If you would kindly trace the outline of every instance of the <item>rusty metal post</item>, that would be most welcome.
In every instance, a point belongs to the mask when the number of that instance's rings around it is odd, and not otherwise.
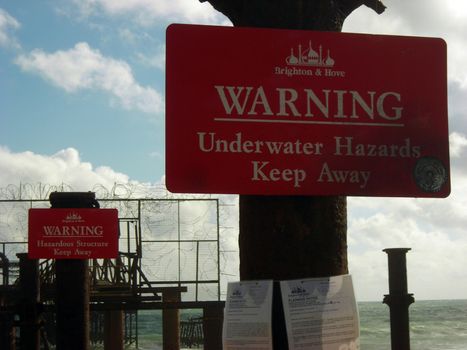
[[[3,281],[2,281],[4,286],[8,286],[9,282],[9,267],[10,265],[9,260],[5,254],[4,253],[0,253],[0,260],[2,271]]]
[[[104,350],[124,350],[124,310],[106,310],[104,318]]]
[[[222,328],[224,307],[223,303],[220,302],[213,305],[208,306],[203,309],[203,323],[204,343],[203,348],[206,350],[215,350],[222,349]]]
[[[407,281],[406,254],[411,248],[393,248],[382,250],[388,254],[389,286],[389,295],[384,296],[383,302],[389,306],[390,310],[391,344],[391,350],[410,350],[409,307],[414,301],[413,294],[408,294]]]
[[[0,349],[9,350],[16,350],[16,336],[15,327],[13,326],[14,318],[13,314],[5,310],[6,308],[6,304],[4,298],[0,295],[0,309],[2,309],[0,312]]]
[[[179,309],[174,309],[162,309],[163,331],[163,350],[180,350],[180,313]],[[181,301],[181,292],[177,290],[172,290],[168,289],[162,292],[162,296],[163,302],[172,302],[177,303]]]
[[[89,287],[88,264],[88,260],[56,260],[56,294],[55,298],[56,312],[56,332],[57,350],[89,350]]]
[[[29,259],[26,253],[18,254],[20,269],[19,283],[20,289],[19,296],[20,296],[18,304],[20,317],[20,349],[40,350],[40,328],[38,308],[40,297],[39,265],[37,259]]]
[[[4,291],[0,292],[0,349],[11,350],[15,350],[15,328],[13,327],[14,317],[13,313],[8,311],[8,306],[9,299],[8,295],[9,281],[9,260],[4,253],[0,253],[0,265],[2,269],[3,281],[3,285]]]
[[[56,309],[56,332],[57,350],[89,350],[89,331],[90,327],[89,314],[89,277],[88,260],[79,260],[75,259],[65,260],[56,259],[56,279],[55,283],[56,287],[55,303]],[[99,205],[95,198],[95,193],[91,192],[52,192],[49,198],[52,208],[98,208]]]

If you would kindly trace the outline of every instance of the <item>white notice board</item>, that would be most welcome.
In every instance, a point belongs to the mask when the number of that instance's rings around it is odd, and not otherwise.
[[[223,333],[223,350],[230,350],[244,349],[253,350],[272,350],[272,305],[273,281],[257,281],[229,282],[227,290],[227,297],[224,314]]]
[[[281,281],[281,291],[287,331],[289,350],[359,350],[359,320],[358,313],[351,276],[347,275],[299,280]]]

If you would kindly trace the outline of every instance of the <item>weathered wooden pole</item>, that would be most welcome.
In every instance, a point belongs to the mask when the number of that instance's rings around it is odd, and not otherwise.
[[[9,284],[9,271],[10,265],[9,260],[5,254],[4,253],[0,253],[0,261],[2,269],[2,276],[3,278],[2,283],[4,286],[8,286]]]
[[[326,276],[348,273],[346,233],[347,226],[346,211],[346,198],[341,196],[327,197],[293,196],[240,196],[240,234],[239,238],[240,256],[240,279],[273,279],[277,280],[299,278]],[[341,31],[344,20],[352,11],[364,4],[381,14],[386,7],[378,0],[280,0],[276,1],[260,0],[199,0],[203,2],[208,1],[218,10],[228,17],[235,26],[240,26],[327,31]]]
[[[9,287],[9,267],[10,265],[9,260],[5,254],[0,253],[0,263],[2,268],[3,280],[3,288],[5,288],[4,294],[0,291],[0,309],[2,310],[0,313],[0,349],[11,350],[15,350],[15,327],[13,326],[14,320],[14,314],[6,311],[8,306],[9,298],[7,291]],[[0,285],[0,290],[2,287]]]
[[[38,259],[29,259],[27,253],[18,253],[20,272],[19,281],[20,291],[19,293],[20,297],[18,305],[20,310],[20,349],[40,350],[40,326],[39,321],[38,306],[40,299],[39,264]]]
[[[125,315],[123,310],[117,310],[106,310],[104,316],[104,350],[124,350],[124,325],[125,321],[124,319]]]
[[[222,333],[223,311],[224,307],[223,303],[217,303],[213,302],[211,305],[204,307],[203,312],[203,327],[204,339],[203,350],[216,350],[222,348]]]
[[[66,260],[56,260],[56,277],[55,284],[56,292],[55,296],[56,316],[56,350],[89,350],[89,344],[89,277],[88,260],[68,259]],[[99,205],[95,198],[95,193],[91,192],[52,192],[49,198],[52,208],[98,208]]]
[[[11,313],[3,311],[4,312],[0,312],[0,349],[11,350],[16,350],[16,334],[14,325],[14,315]],[[0,295],[0,308],[5,308],[6,304],[4,298]]]
[[[338,275],[348,273],[346,232],[347,228],[346,197],[339,196],[329,197],[294,196],[250,196],[240,196],[240,227],[239,238],[240,260],[240,276],[241,280],[264,279],[283,280]],[[209,1],[213,7],[228,17],[235,26],[331,31],[341,31],[344,20],[354,10],[363,4],[382,14],[385,8],[380,0],[279,0],[275,1],[265,0],[199,0],[202,2]],[[275,339],[275,349],[285,343]]]
[[[162,311],[163,331],[163,350],[180,350],[180,309],[163,309]],[[179,303],[181,300],[181,292],[176,289],[168,289],[162,292],[162,301],[170,303]]]

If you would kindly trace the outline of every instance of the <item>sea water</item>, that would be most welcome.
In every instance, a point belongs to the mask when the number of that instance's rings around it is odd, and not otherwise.
[[[467,300],[450,300],[438,301],[417,301],[409,307],[410,329],[410,336],[411,350],[467,350]],[[373,302],[364,302],[359,304],[361,335],[361,350],[390,350],[390,332],[389,307],[381,303]]]
[[[438,301],[417,301],[409,307],[411,350],[467,350],[467,300],[450,300]],[[381,302],[359,302],[359,308],[361,335],[361,350],[391,350],[390,341],[389,307]],[[157,350],[161,349],[162,338],[161,333],[161,311],[139,311],[139,349],[149,350]],[[201,310],[191,310],[181,318],[201,316]]]

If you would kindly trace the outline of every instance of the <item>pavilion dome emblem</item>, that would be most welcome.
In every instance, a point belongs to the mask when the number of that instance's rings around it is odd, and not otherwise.
[[[73,223],[84,222],[83,218],[78,213],[74,212],[69,212],[71,213],[68,213],[63,221],[65,223]]]
[[[312,47],[311,41],[310,40],[307,48],[303,48],[301,44],[298,47],[298,51],[296,55],[293,48],[291,48],[291,53],[286,59],[286,63],[289,65],[306,66],[329,67],[333,67],[335,63],[334,59],[330,55],[330,51],[328,48],[326,56],[323,55],[323,49],[322,45],[320,45],[317,53]]]

